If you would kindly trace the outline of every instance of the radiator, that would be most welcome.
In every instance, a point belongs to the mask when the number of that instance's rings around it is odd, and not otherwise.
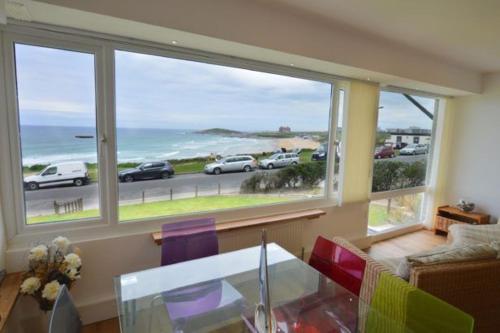
[[[220,252],[227,252],[249,247],[260,245],[261,235],[261,230],[265,228],[267,232],[268,242],[276,243],[291,253],[300,258],[302,257],[303,251],[303,234],[304,222],[299,220],[283,223],[279,223],[279,224],[248,228],[220,233],[218,236],[219,242]]]

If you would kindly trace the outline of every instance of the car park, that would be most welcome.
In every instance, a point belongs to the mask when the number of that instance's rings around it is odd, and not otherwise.
[[[300,159],[297,154],[293,153],[278,153],[260,161],[259,166],[264,169],[270,169],[284,167],[291,165],[297,165]]]
[[[80,161],[75,162],[64,162],[51,164],[42,170],[39,174],[28,176],[24,178],[24,185],[27,190],[36,190],[42,187],[51,186],[68,185],[72,184],[76,186],[81,186],[89,183],[89,176],[87,167],[85,163]]]
[[[156,162],[146,162],[141,164],[135,168],[123,170],[119,172],[118,177],[121,182],[131,182],[140,180],[155,179],[166,179],[172,177],[175,173],[173,166],[167,161],[160,161]]]
[[[227,172],[249,172],[257,168],[257,162],[252,156],[248,155],[238,155],[234,156],[229,156],[218,160],[212,163],[207,164],[204,168],[204,172],[208,174],[214,174],[216,175]]]
[[[400,150],[400,155],[410,155],[427,154],[428,150],[428,149],[427,145],[423,144],[409,144],[404,148]]]
[[[374,156],[375,159],[392,158],[396,156],[395,153],[395,152],[392,146],[380,146],[382,147],[377,147],[375,151]]]

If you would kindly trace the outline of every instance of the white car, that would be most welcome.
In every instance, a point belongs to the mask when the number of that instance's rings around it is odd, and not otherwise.
[[[423,144],[411,144],[409,145],[408,145],[404,148],[400,150],[400,155],[412,155],[423,154],[427,154],[428,150],[427,145]]]
[[[270,169],[289,166],[290,165],[297,165],[299,162],[299,158],[297,154],[293,153],[277,153],[261,161],[260,160],[259,166],[262,168],[266,169]]]
[[[63,163],[57,163],[49,165],[38,174],[25,177],[24,182],[25,187],[29,190],[36,190],[41,187],[47,186],[51,186],[73,184],[76,186],[81,186],[89,182],[89,176],[87,168],[84,162],[65,162]]]

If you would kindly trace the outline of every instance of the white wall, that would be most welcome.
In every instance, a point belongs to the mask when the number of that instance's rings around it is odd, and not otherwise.
[[[500,87],[500,73],[488,74],[484,76],[484,93],[480,95],[451,99],[452,111],[454,115],[454,125],[450,157],[448,167],[448,176],[446,184],[446,198],[448,203],[455,203],[462,198],[466,200],[475,202],[478,210],[491,214],[494,222],[500,217]]]

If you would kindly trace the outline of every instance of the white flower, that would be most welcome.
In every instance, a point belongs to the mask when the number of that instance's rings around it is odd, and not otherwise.
[[[50,301],[52,301],[56,299],[58,293],[61,286],[57,280],[55,280],[46,284],[42,292],[42,297]]]
[[[66,251],[71,243],[70,242],[66,237],[58,236],[52,242],[53,245],[59,250],[64,251],[62,252]]]
[[[46,259],[48,254],[48,250],[47,246],[43,245],[38,245],[30,250],[28,257],[29,260],[41,261]]]
[[[64,257],[64,262],[67,263],[69,269],[74,268],[76,269],[80,267],[81,265],[81,261],[80,257],[76,254],[74,253],[70,253]]]
[[[21,285],[20,289],[22,293],[32,295],[40,288],[41,284],[40,279],[36,277],[30,277],[23,281]]]
[[[66,275],[72,280],[80,279],[80,274],[78,270],[74,268],[72,268],[66,271]]]

